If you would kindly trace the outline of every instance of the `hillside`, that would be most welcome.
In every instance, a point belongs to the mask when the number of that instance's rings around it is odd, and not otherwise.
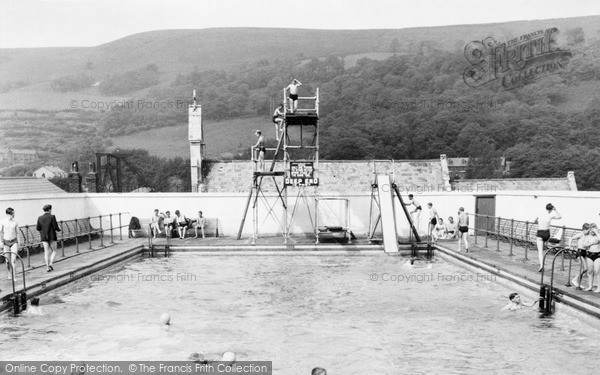
[[[240,157],[255,140],[252,131],[259,127],[270,138],[274,127],[269,120],[273,105],[282,100],[282,90],[293,76],[302,80],[301,96],[320,90],[320,157],[324,159],[411,159],[465,156],[476,158],[478,165],[467,172],[473,178],[496,177],[495,162],[501,155],[512,161],[511,177],[556,177],[574,169],[580,189],[600,189],[600,172],[592,167],[600,162],[596,144],[600,143],[600,47],[596,29],[600,16],[573,19],[538,21],[490,25],[471,25],[424,29],[349,31],[246,29],[174,30],[140,34],[90,49],[52,50],[43,69],[49,69],[67,55],[94,50],[94,62],[78,57],[83,68],[64,69],[50,80],[34,81],[35,71],[27,80],[5,85],[0,101],[0,136],[8,147],[22,145],[39,149],[47,160],[68,165],[70,160],[91,161],[95,152],[116,149],[144,149],[159,157],[187,157],[187,109],[193,89],[202,108],[206,135],[206,155],[212,158]],[[508,89],[499,85],[467,86],[465,73],[469,63],[464,56],[465,40],[480,40],[492,34],[499,42],[535,32],[544,27],[558,27],[560,31],[556,43],[563,60],[542,67],[550,69],[538,79],[517,75],[519,84]],[[13,51],[14,80],[21,74],[14,63],[19,52],[35,60],[33,51]],[[525,74],[516,67],[510,74]],[[34,105],[35,110],[19,110]]]
[[[243,152],[257,141],[253,131],[260,129],[267,138],[274,138],[274,126],[268,117],[249,118],[215,122],[207,121],[203,124],[204,128],[205,156],[214,159],[231,158],[238,152]],[[180,157],[187,160],[190,156],[188,137],[188,127],[186,123],[174,126],[143,131],[128,135],[112,138],[112,149],[146,149],[152,155],[164,158]]]
[[[560,30],[581,27],[586,35],[597,35],[600,16],[591,16],[563,19],[539,20],[492,24],[466,25],[388,30],[319,30],[251,28],[223,28],[192,30],[164,30],[137,34],[95,47],[67,48],[0,49],[0,109],[33,109],[41,102],[32,88],[41,83],[47,83],[65,76],[88,76],[100,84],[111,77],[154,64],[160,72],[157,85],[168,83],[179,74],[184,74],[196,69],[200,71],[215,69],[229,71],[262,61],[273,63],[278,60],[293,59],[297,61],[314,57],[338,56],[343,57],[367,53],[387,53],[392,46],[395,52],[412,52],[416,46],[426,40],[432,48],[447,51],[462,50],[468,42],[492,36],[497,40],[502,41],[539,29],[556,27]],[[81,100],[87,96],[76,93],[72,98]],[[63,102],[63,109],[68,109],[68,101]],[[89,95],[98,95],[97,88]],[[45,91],[47,97],[55,94]],[[140,95],[134,91],[127,94]],[[23,91],[32,94],[24,96]]]

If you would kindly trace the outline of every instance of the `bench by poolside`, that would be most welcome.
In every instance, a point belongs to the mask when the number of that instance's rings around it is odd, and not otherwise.
[[[58,221],[60,232],[57,232],[57,241],[64,249],[64,246],[74,242],[78,244],[80,240],[88,239],[91,248],[91,240],[103,235],[101,230],[93,227],[90,218],[77,219]],[[33,252],[37,253],[43,250],[40,234],[37,230],[35,225],[19,226],[19,240],[21,245],[18,250],[19,256],[24,257]],[[0,262],[5,262],[4,258],[0,257]]]
[[[218,218],[211,218],[205,217],[206,220],[204,230],[206,237],[216,237],[223,236],[223,230],[220,222]],[[140,224],[142,228],[135,230],[131,230],[130,237],[148,237],[151,232],[150,225],[152,220],[148,218],[146,219],[140,219]],[[195,220],[188,228],[186,232],[186,238],[193,237],[195,236]],[[160,233],[158,237],[164,237],[167,235],[164,233]]]

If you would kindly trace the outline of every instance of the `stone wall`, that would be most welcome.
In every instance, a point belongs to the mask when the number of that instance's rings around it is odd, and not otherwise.
[[[379,174],[391,173],[401,193],[428,193],[456,191],[479,194],[486,193],[493,194],[498,192],[511,190],[518,191],[577,191],[575,177],[573,172],[569,172],[565,178],[523,178],[455,180],[450,185],[445,155],[441,155],[441,159],[423,160],[354,161],[320,161],[319,166],[319,189],[324,192],[349,193],[370,192],[374,177],[374,171]],[[253,163],[249,161],[219,161],[212,164],[202,187],[203,192],[250,192],[252,181]],[[271,177],[264,177],[262,187],[265,192],[276,192],[275,186]],[[282,179],[278,176],[277,184],[282,185]],[[276,168],[282,168],[283,164],[279,162]],[[268,160],[265,166],[270,167]]]
[[[374,177],[374,169],[378,174],[393,173],[393,177],[401,192],[414,191],[434,191],[442,188],[449,183],[444,178],[440,160],[428,160],[360,161],[320,161],[319,166],[319,190],[343,193],[354,192],[370,192]],[[247,192],[251,189],[253,163],[248,161],[225,161],[213,163],[204,181],[203,192]],[[271,177],[264,177],[262,186],[265,191],[276,191]],[[279,185],[283,182],[280,176],[276,181]],[[267,168],[271,165],[267,162]],[[279,163],[280,168],[283,163]]]
[[[487,179],[481,179],[459,180],[452,182],[452,190],[461,192],[483,194],[487,193],[492,194],[503,191],[578,191],[573,176],[573,180],[566,178],[543,178]]]

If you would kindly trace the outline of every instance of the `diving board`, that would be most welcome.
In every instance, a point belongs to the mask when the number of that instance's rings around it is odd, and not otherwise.
[[[398,246],[396,225],[394,204],[393,201],[393,189],[390,176],[386,174],[384,175],[377,175],[377,185],[380,205],[381,225],[383,236],[384,251],[389,253],[394,252],[398,252]]]

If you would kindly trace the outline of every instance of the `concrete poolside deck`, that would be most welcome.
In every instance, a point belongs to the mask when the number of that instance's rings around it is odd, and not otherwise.
[[[538,270],[539,266],[537,250],[534,246],[528,248],[527,259],[525,259],[526,247],[514,245],[510,256],[510,243],[489,239],[485,247],[485,237],[479,236],[475,245],[475,236],[469,236],[469,253],[464,253],[464,243],[462,247],[462,252],[457,252],[457,240],[443,240],[436,243],[436,255],[448,257],[507,279],[532,290],[539,291],[542,274]],[[558,294],[556,300],[600,319],[600,293],[583,290],[572,285],[570,281],[574,278],[580,268],[579,260],[572,259],[571,273],[569,276],[569,257],[564,257],[564,270],[562,254],[555,260],[553,287]],[[555,254],[551,253],[546,257],[543,283],[550,286],[552,262]],[[582,284],[584,288],[588,285],[587,276],[584,276]]]
[[[81,243],[77,254],[75,245],[65,247],[64,258],[60,248],[55,259],[54,271],[48,273],[44,264],[43,253],[31,254],[29,261],[32,267],[27,267],[28,259],[24,257],[27,292],[29,298],[39,295],[110,266],[148,253],[149,242],[147,238],[117,238],[112,241],[105,239],[103,248],[98,241],[93,241],[93,249],[89,250],[88,243]],[[174,239],[170,240],[170,252],[201,252],[205,254],[224,255],[239,253],[266,253],[288,255],[302,254],[309,255],[329,254],[334,255],[378,255],[385,256],[382,245],[373,244],[364,237],[346,244],[331,242],[315,244],[314,237],[306,236],[291,237],[286,245],[281,236],[258,238],[255,242],[251,238],[219,237]],[[524,260],[525,248],[513,245],[513,256],[508,255],[510,244],[488,239],[488,248],[484,247],[484,237],[478,237],[478,245],[473,244],[475,238],[471,236],[469,253],[456,253],[457,241],[441,241],[436,244],[435,254],[488,272],[516,283],[533,291],[539,290],[540,275],[537,271],[537,251],[531,247],[528,254],[529,260]],[[566,286],[568,279],[568,259],[565,259],[565,271],[561,270],[561,257],[556,260],[554,286],[560,295],[557,300],[595,317],[600,319],[600,293],[589,292]],[[0,275],[0,311],[9,309],[12,292],[12,284],[4,270]],[[153,241],[156,257],[164,256],[164,248],[167,242],[164,237]],[[546,269],[544,283],[549,285],[552,256],[546,260]],[[15,285],[17,292],[23,289],[22,276],[18,265],[19,272]],[[411,254],[410,246],[401,246],[400,256],[407,256]],[[573,262],[571,279],[579,269],[579,262]],[[420,246],[419,256],[424,258],[426,253],[426,244]],[[587,285],[586,277],[583,285]]]

